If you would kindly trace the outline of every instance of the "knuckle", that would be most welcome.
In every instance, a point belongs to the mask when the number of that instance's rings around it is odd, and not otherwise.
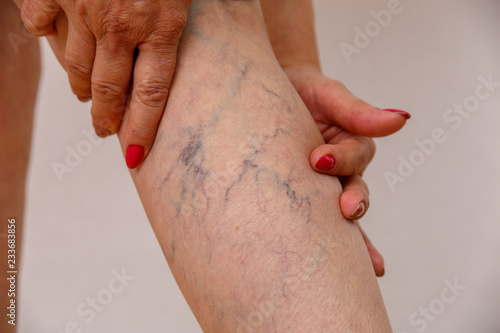
[[[73,0],[73,4],[75,13],[80,17],[82,18],[87,17],[88,13],[87,6],[87,1],[83,0]]]
[[[361,173],[364,167],[363,168],[364,157],[360,157],[362,158],[354,163],[352,171],[352,175],[357,175]]]
[[[83,65],[75,58],[71,54],[67,52],[65,56],[65,63],[67,71],[71,72],[79,77],[82,77],[88,79],[90,78],[92,73],[92,69]]]
[[[101,28],[102,34],[109,34],[119,39],[124,39],[129,34],[130,28],[128,23],[130,19],[127,14],[120,10],[110,10],[104,18]]]
[[[342,91],[347,91],[347,87],[341,82],[337,80],[332,80],[334,79],[330,80],[330,84],[337,90]]]
[[[38,22],[36,22],[32,15],[23,10],[22,14],[21,15],[21,19],[23,22],[25,26],[28,31],[36,36],[42,36],[43,34],[44,33],[40,30],[44,27],[40,26]]]
[[[53,23],[56,17],[57,13],[59,13],[61,9],[57,3],[50,1],[45,2],[41,1],[27,0],[23,5],[21,13],[21,18],[26,27],[26,29],[32,33],[37,36],[43,36],[49,33],[53,28]]]
[[[371,153],[371,158],[373,158],[375,154],[377,149],[376,146],[375,141],[372,139],[370,139],[369,142]]]
[[[372,139],[364,137],[360,137],[357,139],[359,143],[357,147],[361,148],[357,150],[354,160],[352,161],[353,165],[353,175],[361,175],[374,156],[374,143]]]
[[[158,22],[157,27],[151,37],[154,40],[158,40],[164,43],[165,41],[170,42],[176,41],[176,40],[180,39],[183,30],[187,22],[187,15],[174,14],[168,17],[170,18],[166,21],[162,21]]]
[[[370,138],[365,138],[364,143],[366,151],[365,158],[365,164],[368,164],[373,158],[375,154],[376,148],[376,146],[374,140]]]
[[[97,97],[106,102],[112,102],[118,99],[121,99],[122,95],[122,91],[121,87],[115,84],[105,80],[101,79],[92,79],[92,95]]]
[[[137,85],[136,90],[136,97],[138,98],[139,102],[149,107],[156,108],[163,107],[168,94],[169,85],[164,82],[157,81],[153,80],[144,80]]]
[[[368,185],[366,183],[362,178],[361,180],[362,184],[362,188],[363,188],[365,192],[365,196],[367,208],[369,207],[369,199],[370,191]]]
[[[184,28],[187,22],[187,14],[183,12],[177,12],[174,12],[172,19],[170,21],[170,30],[173,31],[182,31]]]

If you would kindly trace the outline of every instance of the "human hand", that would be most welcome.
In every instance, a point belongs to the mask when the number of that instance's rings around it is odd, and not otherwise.
[[[94,128],[99,136],[104,137],[117,132],[127,103],[130,102],[130,113],[124,131],[124,151],[128,167],[132,169],[139,165],[149,151],[153,143],[160,120],[164,110],[175,68],[178,44],[186,22],[191,0],[160,1],[148,0],[143,1],[125,0],[25,0],[22,6],[22,18],[28,30],[38,36],[47,36],[57,32],[54,23],[60,14],[66,14],[68,21],[68,30],[65,46],[63,65],[66,69],[73,93],[82,101],[92,100],[92,115]]]
[[[401,129],[410,117],[408,112],[397,110],[381,110],[368,104],[351,94],[342,84],[323,75],[318,67],[314,65],[295,65],[284,68],[287,74],[310,111],[320,130],[327,144],[316,148],[310,155],[310,162],[315,171],[326,174],[339,176],[344,191],[340,198],[341,211],[345,218],[352,220],[360,219],[366,212],[369,206],[369,190],[361,175],[373,157],[375,150],[375,145],[371,137],[377,137],[389,135]],[[366,244],[377,276],[383,276],[385,270],[382,256],[375,248],[359,224],[355,222],[361,232]]]

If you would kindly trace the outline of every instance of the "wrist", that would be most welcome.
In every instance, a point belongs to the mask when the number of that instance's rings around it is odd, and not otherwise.
[[[300,85],[309,82],[309,80],[317,79],[318,77],[323,76],[323,74],[319,64],[317,62],[301,61],[295,61],[293,62],[287,62],[283,64],[280,63],[284,71],[289,79],[296,88],[297,89],[297,85]]]
[[[187,26],[187,30],[197,31],[198,29],[203,31],[206,36],[212,36],[231,35],[227,33],[232,30],[235,24],[243,31],[254,31],[254,34],[259,37],[266,34],[262,31],[263,23],[263,19],[258,0],[236,1],[238,0],[218,0],[214,1],[200,0],[192,2]],[[195,30],[193,26],[197,27]]]
[[[315,33],[314,26],[314,14],[312,0],[289,0],[285,1],[267,0],[261,0],[262,8],[269,36],[275,55],[283,69],[294,68],[315,68],[320,71],[320,65]]]
[[[299,70],[316,71],[321,72],[321,68],[319,60],[315,55],[308,56],[307,54],[291,54],[283,55],[287,53],[282,51],[280,52],[275,50],[276,57],[281,66],[285,71],[290,70]]]
[[[278,60],[282,68],[286,72],[294,73],[298,72],[303,73],[318,74],[322,74],[321,66],[320,66],[319,62],[314,61],[310,60],[300,59],[287,59],[283,60],[279,59]]]

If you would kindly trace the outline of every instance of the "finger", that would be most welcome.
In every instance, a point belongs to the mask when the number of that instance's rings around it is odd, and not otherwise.
[[[92,71],[91,82],[92,107],[91,112],[93,120],[93,124],[97,135],[104,137],[116,133],[118,129],[125,109],[125,105],[127,100],[133,66],[133,60],[135,45],[123,42],[113,38],[106,38],[105,36],[104,41],[97,42],[95,59]]]
[[[65,53],[65,66],[69,80],[73,93],[77,96],[80,101],[88,101],[91,97],[91,78],[95,55],[95,38],[85,25],[76,26],[74,22],[70,22],[68,29],[68,35]]]
[[[65,53],[67,38],[68,38],[67,33],[69,24],[68,18],[63,10],[57,17],[54,24],[56,25],[57,34],[51,35],[46,37],[47,40],[52,49],[54,54],[62,67],[65,69],[65,61],[64,57]]]
[[[320,94],[315,100],[317,112],[316,119],[322,122],[330,124],[335,124],[353,133],[364,136],[375,137],[386,136],[396,132],[404,126],[407,120],[411,117],[409,113],[401,110],[390,109],[382,110],[367,103],[352,94],[344,85],[337,81],[328,79],[325,82],[325,87]]]
[[[372,139],[366,137],[356,136],[351,136],[335,144],[326,144],[318,147],[310,154],[310,163],[317,172],[333,175],[347,176],[361,174],[373,157],[375,152],[375,145]]]
[[[353,223],[358,227],[364,240],[368,250],[376,276],[381,277],[383,277],[385,273],[385,266],[383,257],[380,252],[376,249],[364,231],[361,227],[358,221],[354,221]]]
[[[134,69],[134,82],[130,105],[130,110],[125,127],[124,138],[124,143],[127,166],[131,169],[137,167],[148,153],[154,141],[159,124],[166,104],[171,82],[175,68],[178,40],[174,40],[171,47],[166,46],[160,47],[152,43],[144,43],[139,46],[139,52]]]
[[[348,177],[342,178],[343,192],[340,198],[340,206],[343,216],[347,219],[354,220],[362,218],[369,208],[369,192],[368,187],[360,175]]]
[[[54,21],[61,10],[61,8],[54,0],[25,0],[22,7],[21,17],[27,29],[36,36],[45,36],[55,31]]]

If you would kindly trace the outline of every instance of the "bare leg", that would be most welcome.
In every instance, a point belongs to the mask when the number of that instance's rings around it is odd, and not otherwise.
[[[20,12],[12,1],[0,1],[0,148],[0,275],[0,305],[1,311],[0,332],[10,333],[15,331],[15,326],[7,322],[13,319],[5,314],[12,312],[6,307],[11,307],[10,299],[17,300],[19,282],[16,274],[7,274],[7,271],[19,271],[23,215],[26,177],[30,148],[33,113],[40,71],[39,51],[38,40],[29,36],[22,28],[23,24],[20,19]],[[12,229],[15,229],[15,252],[7,250],[12,250],[12,244],[9,249],[8,235],[12,235]],[[6,279],[12,275],[16,275],[15,296],[10,287],[11,280]],[[8,254],[15,255],[15,261],[8,262]],[[17,324],[19,304],[15,304]],[[9,219],[15,219],[15,223],[9,223]]]
[[[131,172],[149,219],[172,271],[191,308],[205,332],[390,332],[390,326],[366,248],[358,229],[343,218],[338,205],[341,188],[336,178],[315,173],[308,163],[309,152],[323,142],[316,125],[274,57],[267,35],[258,0],[194,0],[189,21],[181,42],[176,74],[155,144],[143,164]],[[65,20],[61,18],[58,23],[59,40],[51,40],[58,57],[64,41]]]
[[[316,174],[308,164],[308,157],[312,149],[322,143],[322,138],[310,115],[277,63],[268,42],[258,1],[224,1],[209,0],[195,2],[180,48],[178,67],[168,103],[153,149],[142,166],[132,172],[138,191],[157,237],[174,275],[202,328],[207,332],[335,332],[339,331],[364,332],[389,332],[390,326],[365,246],[357,228],[343,219],[337,204],[341,189],[337,179]]]

